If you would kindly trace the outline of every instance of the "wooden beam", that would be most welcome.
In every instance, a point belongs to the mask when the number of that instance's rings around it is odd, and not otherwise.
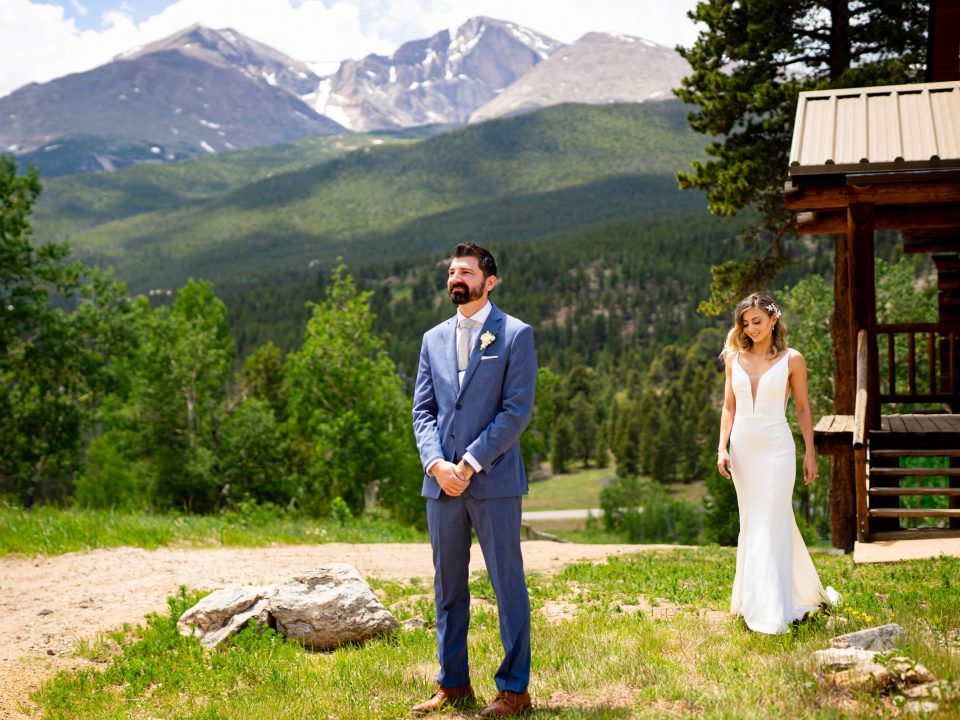
[[[899,205],[960,204],[960,180],[948,180],[937,182],[896,183],[829,187],[815,187],[799,188],[785,195],[785,204],[787,209],[796,211],[834,209],[841,209],[853,203],[865,203],[875,205]]]
[[[960,203],[956,206],[889,206],[875,208],[874,226],[876,230],[903,230],[912,233],[927,229],[954,231],[952,246],[949,236],[939,243],[960,252]],[[827,234],[834,234],[847,231],[847,217],[845,209],[833,210],[808,211],[797,213],[797,232],[802,235]]]
[[[960,252],[960,240],[946,240],[942,239],[938,240],[914,241],[906,242],[906,237],[903,247],[903,252],[907,254],[926,253]]]

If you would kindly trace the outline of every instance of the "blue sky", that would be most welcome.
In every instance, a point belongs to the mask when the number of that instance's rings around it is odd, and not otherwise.
[[[483,15],[515,22],[569,44],[589,31],[614,32],[642,37],[667,46],[692,44],[698,31],[685,14],[697,4],[694,0],[463,0],[0,0],[0,97],[29,82],[45,82],[65,74],[92,69],[129,50],[177,32],[197,22],[214,28],[230,27],[310,65],[321,74],[335,71],[338,61],[374,53],[391,54],[402,42],[429,36],[445,28],[455,28],[473,16]]]

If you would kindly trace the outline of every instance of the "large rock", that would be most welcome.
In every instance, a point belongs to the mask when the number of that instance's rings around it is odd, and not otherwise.
[[[830,643],[832,648],[858,648],[866,650],[888,650],[896,647],[905,634],[904,629],[898,624],[892,623],[838,636],[831,639]]]
[[[829,685],[852,691],[871,692],[883,691],[892,685],[902,688],[906,688],[935,680],[933,674],[922,665],[906,657],[889,657],[884,655],[882,664],[877,657],[882,654],[877,651],[852,647],[848,648],[832,648],[812,653],[821,675]]]
[[[857,648],[833,648],[814,652],[813,656],[820,672],[828,684],[848,690],[870,692],[884,689],[890,682],[890,674],[885,666],[875,660],[879,652]]]
[[[215,647],[240,630],[251,620],[274,628],[311,649],[326,650],[348,642],[359,642],[400,627],[398,621],[380,602],[353,566],[341,563],[330,563],[278,585],[264,586],[231,586],[208,595],[181,616],[177,624],[181,634],[198,637],[205,647]]]
[[[357,642],[399,628],[399,622],[380,602],[353,566],[341,563],[331,563],[279,585],[269,601],[269,610],[275,621],[277,630],[311,649],[326,650],[348,642]]]

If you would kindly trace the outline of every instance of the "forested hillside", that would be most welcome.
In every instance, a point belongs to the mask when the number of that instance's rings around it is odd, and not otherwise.
[[[600,107],[563,105],[520,117],[488,122],[400,147],[386,144],[266,177],[251,174],[249,183],[200,199],[183,198],[173,202],[163,199],[161,183],[149,183],[146,194],[138,188],[143,176],[130,175],[131,186],[114,189],[117,205],[132,196],[137,214],[121,216],[106,210],[92,218],[85,206],[110,208],[110,193],[90,198],[89,187],[79,190],[86,202],[65,202],[58,197],[59,185],[54,183],[36,224],[40,238],[68,240],[81,258],[117,267],[118,275],[135,290],[178,287],[190,276],[217,280],[276,270],[299,270],[312,263],[329,267],[341,256],[351,265],[380,258],[400,258],[442,251],[461,239],[488,243],[532,239],[615,220],[672,209],[702,206],[702,198],[677,189],[674,172],[700,155],[702,142],[686,127],[684,106],[675,102]],[[152,206],[140,198],[153,192],[161,198]]]

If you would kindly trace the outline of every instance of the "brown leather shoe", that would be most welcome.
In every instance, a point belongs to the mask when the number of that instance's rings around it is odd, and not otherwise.
[[[532,705],[528,691],[517,693],[505,690],[499,692],[495,700],[480,712],[480,717],[507,717],[519,715],[530,711]]]
[[[467,704],[474,700],[474,694],[471,685],[461,688],[447,688],[440,686],[429,700],[413,707],[410,711],[416,715],[424,715],[439,711],[444,705],[449,704],[453,706],[458,706]]]

